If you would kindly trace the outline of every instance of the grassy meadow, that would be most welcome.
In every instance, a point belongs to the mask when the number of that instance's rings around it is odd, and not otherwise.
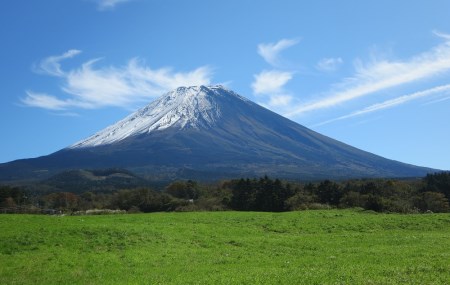
[[[244,212],[210,212],[166,213],[84,216],[0,215],[0,284],[450,284],[450,214],[419,214],[415,215],[381,214],[356,210],[317,210],[311,211],[276,213]]]

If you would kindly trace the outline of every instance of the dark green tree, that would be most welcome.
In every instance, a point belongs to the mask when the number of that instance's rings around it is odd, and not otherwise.
[[[425,186],[422,190],[422,192],[439,192],[444,194],[447,198],[448,199],[450,199],[450,172],[439,172],[441,173],[427,174],[425,178],[424,177]]]
[[[320,203],[328,204],[333,205],[338,205],[343,193],[341,187],[337,184],[336,183],[329,180],[324,180],[326,181],[321,182],[317,188],[317,194]]]

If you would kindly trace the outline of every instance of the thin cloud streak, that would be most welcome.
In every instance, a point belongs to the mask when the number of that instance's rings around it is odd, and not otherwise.
[[[405,95],[392,99],[379,103],[375,104],[349,114],[332,119],[314,125],[311,127],[316,127],[357,116],[359,116],[374,112],[404,104],[410,101],[429,96],[433,95],[437,93],[444,93],[450,91],[450,84],[439,86],[427,90],[416,92],[411,94]]]
[[[281,40],[275,43],[262,43],[258,45],[258,53],[266,62],[275,67],[279,66],[281,63],[280,57],[280,53],[284,50],[297,44],[300,41],[297,39],[281,39]]]
[[[73,49],[68,51],[61,55],[48,57],[41,61],[37,67],[34,67],[34,70],[38,73],[46,74],[59,77],[63,77],[67,74],[63,71],[61,69],[60,61],[71,58],[81,53],[81,51],[79,50]]]
[[[63,100],[45,93],[38,93],[31,91],[26,91],[27,96],[21,100],[24,105],[31,107],[36,107],[55,111],[66,110],[71,107],[91,108],[92,106],[90,104],[70,99]]]
[[[355,63],[356,72],[354,76],[343,81],[340,85],[340,90],[332,91],[326,98],[308,103],[299,105],[286,115],[292,117],[307,112],[330,107],[358,98],[372,94],[385,89],[440,75],[450,70],[450,39],[433,48],[429,51],[421,54],[407,61],[386,61],[388,60],[376,61],[366,67],[360,62]]]
[[[338,57],[339,58],[323,58],[317,63],[316,68],[321,71],[326,72],[331,72],[336,71],[343,62],[342,58]]]
[[[435,35],[438,37],[439,37],[448,41],[450,41],[450,35],[448,34],[446,34],[436,30],[434,30],[433,33]]]
[[[445,101],[450,100],[450,96],[448,97],[447,97],[431,101],[423,104],[424,106],[433,104]]]
[[[39,93],[31,91],[26,92],[27,96],[21,100],[26,106],[55,110],[65,110],[71,108],[77,108],[92,109],[110,106],[129,108],[137,103],[145,102],[179,86],[202,85],[210,85],[213,72],[209,66],[203,66],[187,72],[175,72],[170,68],[153,69],[147,66],[144,61],[134,58],[130,60],[126,66],[120,67],[95,67],[101,59],[94,59],[84,63],[78,68],[66,71],[61,68],[60,61],[70,58],[81,52],[77,50],[71,50],[60,56],[53,56],[43,60],[38,69],[39,73],[61,78],[63,82],[61,90],[71,98],[63,99],[43,93]]]

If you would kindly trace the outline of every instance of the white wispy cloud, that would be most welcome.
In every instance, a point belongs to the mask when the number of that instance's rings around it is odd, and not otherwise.
[[[43,93],[28,91],[22,101],[25,105],[53,110],[62,110],[72,108],[98,108],[108,106],[115,106],[129,108],[138,103],[147,101],[179,86],[202,85],[211,85],[212,69],[206,65],[187,72],[176,72],[169,68],[153,69],[146,65],[144,61],[134,58],[128,61],[127,65],[119,67],[95,67],[101,59],[94,59],[84,63],[80,67],[66,71],[61,68],[61,61],[79,54],[79,50],[71,50],[60,56],[53,56],[45,59],[35,69],[40,73],[58,77],[63,80],[61,90],[68,99],[63,99]]]
[[[189,72],[173,72],[171,68],[152,69],[146,66],[144,62],[134,58],[129,61],[126,67],[118,68],[113,67],[105,68],[94,68],[95,59],[82,65],[82,67],[69,73],[67,77],[66,85],[64,91],[75,96],[79,99],[85,102],[89,102],[96,106],[108,105],[111,106],[118,106],[129,105],[137,102],[146,101],[150,98],[159,96],[163,93],[181,86],[202,85],[207,85],[211,84],[212,70],[208,67],[201,67]]]
[[[293,98],[283,87],[292,79],[294,72],[277,70],[273,69],[274,70],[264,70],[259,73],[254,75],[254,80],[251,85],[254,94],[257,95],[264,96],[266,101],[261,104],[269,108],[275,108],[284,107],[290,104]],[[266,62],[275,67],[281,68],[282,66],[280,55],[282,51],[297,44],[300,40],[296,39],[282,39],[275,43],[262,43],[258,45],[257,52]]]
[[[346,115],[331,119],[317,124],[312,127],[315,127],[331,123],[337,121],[359,116],[389,108],[404,104],[410,101],[415,100],[437,94],[438,93],[447,94],[450,90],[450,84],[446,84],[448,85],[443,85],[439,86],[429,89],[402,96],[369,106],[357,111],[351,113]]]
[[[292,97],[289,93],[285,91],[284,87],[292,78],[293,74],[292,72],[275,70],[264,70],[258,74],[254,75],[254,81],[251,86],[255,95],[268,97],[269,101],[262,104],[270,108],[275,107],[282,107],[288,105],[292,101]]]
[[[292,101],[293,100],[293,96],[289,94],[285,94],[281,93],[279,94],[274,94],[270,96],[269,101],[267,105],[270,107],[285,107],[289,105]]]
[[[99,11],[109,10],[107,9],[112,9],[117,5],[121,3],[129,2],[133,0],[93,0],[97,3]]]
[[[49,75],[61,77],[65,76],[65,74],[61,69],[60,61],[64,60],[65,59],[71,58],[81,53],[81,51],[79,50],[73,49],[68,51],[61,55],[53,56],[48,57],[41,61],[38,66],[34,68],[34,70],[40,73],[49,74]]]
[[[372,94],[385,89],[407,84],[428,78],[438,76],[450,70],[450,36],[443,34],[438,35],[447,40],[428,51],[413,57],[405,61],[374,60],[368,64],[364,64],[360,61],[355,61],[355,75],[345,80],[339,84],[340,88],[330,91],[325,98],[296,106],[292,111],[286,114],[291,117],[306,112],[331,107],[358,98]]]
[[[281,51],[282,51],[297,44],[300,41],[297,39],[281,39],[281,40],[275,43],[262,43],[258,45],[258,54],[268,63],[273,66],[277,67],[281,64],[280,55]]]
[[[292,72],[273,70],[268,71],[264,70],[258,74],[254,75],[254,81],[252,84],[253,93],[258,94],[265,94],[278,93],[282,92],[282,88],[288,81],[292,79]]]
[[[21,100],[26,106],[42,108],[50,110],[65,110],[71,107],[76,106],[86,108],[92,107],[86,103],[70,99],[60,99],[54,96],[49,95],[45,93],[38,93],[31,91],[26,91],[27,96]]]
[[[343,62],[342,58],[338,57],[336,58],[323,58],[316,64],[316,68],[321,71],[327,72],[331,72],[336,71]]]
[[[435,35],[438,37],[443,39],[447,41],[450,41],[450,35],[445,33],[439,32],[441,31],[434,30],[433,33]]]

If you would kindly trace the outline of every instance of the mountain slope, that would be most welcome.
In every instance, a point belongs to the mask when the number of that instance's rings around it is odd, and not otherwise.
[[[307,179],[360,177],[408,177],[424,175],[433,170],[389,160],[355,148],[322,135],[268,110],[220,86],[196,86],[192,87],[181,87],[162,96],[150,104],[111,126],[82,141],[78,142],[67,148],[45,157],[27,160],[22,160],[0,165],[0,179],[10,179],[15,176],[33,175],[53,172],[57,170],[83,168],[106,168],[115,167],[126,168],[154,179],[195,178],[204,178],[215,179],[224,177],[251,176],[267,174],[286,178]],[[23,175],[18,174],[19,169]]]

